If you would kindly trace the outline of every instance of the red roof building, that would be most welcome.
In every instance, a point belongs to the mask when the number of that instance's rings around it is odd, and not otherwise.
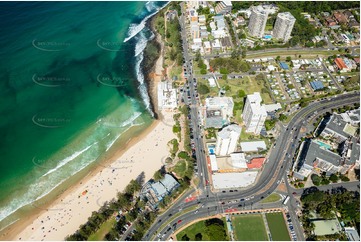
[[[340,71],[341,70],[348,68],[347,67],[342,58],[337,58],[335,59],[335,63]]]
[[[334,15],[334,17],[339,24],[346,23],[348,22],[346,17],[343,13],[339,12],[335,12]]]
[[[247,163],[247,168],[250,169],[260,169],[262,166],[266,158],[262,157],[263,158],[253,158],[251,161],[251,163]]]
[[[354,61],[358,64],[360,64],[360,58],[354,58]]]

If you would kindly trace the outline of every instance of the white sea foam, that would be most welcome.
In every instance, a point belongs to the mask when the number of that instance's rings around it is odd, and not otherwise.
[[[142,115],[142,113],[140,112],[135,112],[132,116],[123,122],[119,125],[115,126],[118,127],[125,127],[130,125],[130,127],[139,125],[139,124],[134,122],[138,117]],[[116,141],[127,129],[126,130],[122,132],[117,136],[108,144],[107,145],[106,151],[108,151]]]
[[[146,4],[146,7],[149,12],[153,11],[155,7],[156,11],[147,16],[138,24],[131,24],[128,30],[127,36],[129,36],[124,39],[124,42],[126,42],[133,38],[135,36],[142,30],[143,30],[148,20],[149,19],[156,14],[168,4],[168,3],[161,7],[158,7],[153,4]]]
[[[139,88],[140,94],[141,96],[146,107],[146,108],[153,117],[154,115],[154,114],[151,109],[150,100],[150,98],[148,94],[147,87],[145,81],[143,72],[141,69],[141,64],[144,58],[144,54],[143,52],[136,57],[136,62],[135,66],[136,76],[139,83],[138,90]]]
[[[64,159],[60,161],[56,167],[50,170],[41,177],[43,177],[48,175],[54,172],[65,165],[79,156],[85,152],[89,149],[95,144],[98,142],[96,142],[88,146],[82,150],[76,152],[70,156],[69,156]]]

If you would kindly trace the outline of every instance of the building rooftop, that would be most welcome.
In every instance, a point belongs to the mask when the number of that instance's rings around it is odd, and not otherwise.
[[[267,149],[266,145],[264,141],[252,141],[250,142],[242,142],[240,143],[241,149],[244,152],[255,152],[261,150],[265,150]]]
[[[232,6],[232,2],[230,1],[222,1],[225,6]]]
[[[296,20],[293,15],[289,12],[281,12],[283,13],[278,13],[277,17],[280,17],[286,19],[292,20]]]
[[[360,241],[360,238],[358,234],[356,229],[352,227],[346,227],[344,228],[349,241]]]
[[[351,156],[349,162],[351,164],[355,164],[357,160],[358,162],[360,159],[360,145],[356,138],[354,136],[352,139]]]
[[[226,107],[230,108],[231,106],[233,109],[234,102],[233,104],[233,99],[230,97],[212,97],[210,98],[206,98],[205,103],[206,101],[206,107],[209,108],[219,108]]]
[[[322,90],[324,87],[323,83],[320,81],[314,81],[310,82],[310,84],[313,90]]]
[[[256,171],[246,171],[248,172],[236,173],[216,173],[212,175],[212,179],[214,188],[217,189],[223,189],[234,188],[245,187],[249,186],[253,184],[257,176],[258,172]]]
[[[338,68],[342,70],[342,69],[347,68],[347,67],[342,58],[335,58],[335,64],[336,64]]]
[[[169,192],[176,186],[179,184],[174,177],[169,174],[165,174],[164,178],[160,181],[164,186],[167,190]]]
[[[242,168],[247,168],[247,165],[245,155],[244,153],[231,153],[230,156],[231,156],[232,166],[237,169]]]
[[[289,70],[289,66],[284,62],[280,62],[280,67],[285,70]]]
[[[275,103],[277,104],[273,104],[263,105],[267,113],[268,112],[273,112],[278,110],[282,108],[281,104],[279,103]]]
[[[218,132],[217,136],[221,138],[226,139],[230,138],[231,134],[234,132],[238,134],[239,136],[241,132],[241,127],[236,124],[232,124],[230,125],[229,125],[225,127],[220,131]]]
[[[337,154],[321,147],[320,144],[313,140],[312,140],[308,148],[307,153],[305,159],[305,164],[314,167],[314,162],[317,158],[328,162],[336,166],[339,166],[340,161],[341,157]]]
[[[216,157],[213,153],[213,155],[209,155],[210,163],[211,163],[211,167],[212,171],[218,171],[218,166]]]
[[[346,138],[350,136],[351,135],[345,132],[344,131],[345,128],[347,123],[343,120],[341,115],[337,114],[333,114],[329,122],[327,123],[326,128],[333,131],[334,132],[342,136],[346,137]]]
[[[250,106],[252,110],[253,114],[260,114],[267,115],[266,109],[265,109],[264,105],[261,106],[262,99],[260,94],[259,92],[255,92],[252,94],[247,95],[247,100],[250,104]]]
[[[247,168],[250,169],[259,169],[261,168],[263,164],[266,159],[267,158],[262,157],[260,158],[255,158],[251,159],[251,162],[249,163],[247,163]]]

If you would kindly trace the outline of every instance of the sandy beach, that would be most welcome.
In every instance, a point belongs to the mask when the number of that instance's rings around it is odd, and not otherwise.
[[[124,146],[119,149],[113,156],[108,159],[105,166],[99,166],[79,182],[67,190],[48,206],[47,209],[20,220],[5,230],[0,239],[1,240],[34,240],[38,241],[57,240],[64,240],[65,237],[73,233],[78,229],[80,225],[85,223],[93,211],[97,211],[103,203],[116,197],[117,192],[121,192],[131,180],[136,178],[141,172],[145,172],[145,181],[149,180],[153,175],[162,165],[162,163],[169,154],[167,142],[176,137],[172,131],[173,111],[161,111],[160,116],[165,122],[161,120],[154,121],[152,125],[138,137],[134,138]],[[161,55],[155,64],[154,71],[159,77],[162,73],[163,58]],[[161,78],[154,78],[152,83],[150,92],[153,97],[157,97],[157,84]]]
[[[162,122],[156,121],[149,133],[135,144],[133,145],[122,155],[112,163],[102,169],[95,174],[87,177],[68,194],[59,198],[50,206],[48,210],[39,216],[20,233],[13,237],[9,234],[11,240],[62,240],[68,235],[73,233],[78,229],[80,225],[86,222],[92,211],[96,211],[105,201],[109,201],[116,196],[117,192],[122,191],[131,179],[135,179],[143,170],[147,181],[151,178],[155,171],[161,167],[163,158],[168,154],[167,142],[172,139],[174,135],[170,127]],[[82,195],[85,190],[89,191],[84,195]],[[173,115],[170,113],[166,113],[162,115]]]

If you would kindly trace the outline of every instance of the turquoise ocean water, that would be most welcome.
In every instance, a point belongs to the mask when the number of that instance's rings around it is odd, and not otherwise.
[[[5,226],[4,221],[9,220],[9,216],[23,206],[28,205],[50,193],[54,188],[81,170],[99,161],[121,135],[132,126],[146,127],[152,120],[152,113],[141,67],[144,49],[148,39],[155,37],[144,25],[146,20],[165,4],[165,2],[0,2],[0,154],[0,229]]]

